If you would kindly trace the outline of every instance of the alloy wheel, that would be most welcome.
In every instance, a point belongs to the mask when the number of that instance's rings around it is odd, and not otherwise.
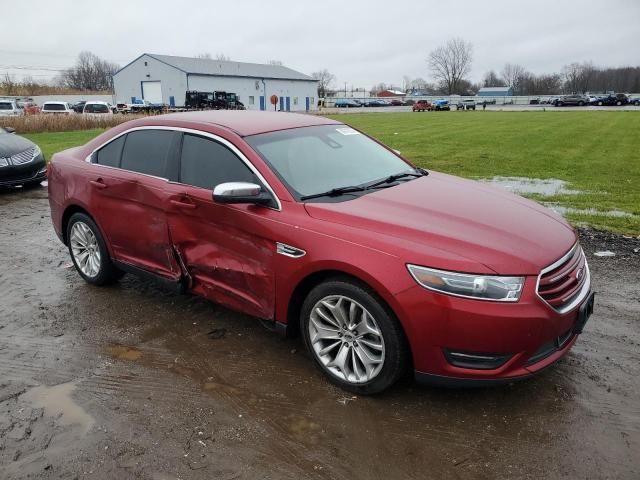
[[[72,225],[70,235],[70,243],[72,254],[76,264],[82,273],[86,276],[92,278],[99,274],[101,263],[101,258],[99,245],[96,236],[89,226],[81,221],[77,221]]]
[[[329,373],[344,381],[355,384],[367,383],[376,377],[383,368],[385,357],[385,344],[379,325],[369,311],[360,304],[352,299],[342,295],[330,295],[317,302],[311,311],[308,327],[310,343],[316,357]]]

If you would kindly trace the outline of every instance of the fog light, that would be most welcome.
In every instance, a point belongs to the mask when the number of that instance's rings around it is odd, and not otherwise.
[[[488,370],[498,368],[504,364],[512,356],[509,354],[500,354],[478,353],[461,352],[444,349],[443,351],[446,359],[452,365],[460,368]]]

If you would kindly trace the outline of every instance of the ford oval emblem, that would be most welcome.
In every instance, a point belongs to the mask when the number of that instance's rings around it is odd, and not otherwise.
[[[581,268],[576,271],[576,280],[580,280],[584,272],[584,268]]]

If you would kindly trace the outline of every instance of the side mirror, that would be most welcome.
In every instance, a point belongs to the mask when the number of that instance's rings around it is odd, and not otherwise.
[[[16,133],[16,129],[12,127],[3,127],[6,132],[10,134],[14,134]]]
[[[245,204],[243,203],[262,205],[269,205],[273,201],[270,195],[262,191],[262,187],[254,183],[242,182],[228,182],[217,185],[214,189],[213,194],[213,200],[218,203],[225,204]]]

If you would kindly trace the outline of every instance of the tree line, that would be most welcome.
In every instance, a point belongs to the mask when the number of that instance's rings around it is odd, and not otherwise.
[[[510,87],[513,94],[523,96],[606,92],[610,91],[619,92],[636,93],[640,92],[640,67],[635,66],[609,68],[599,67],[590,62],[568,64],[559,72],[536,74],[529,71],[519,64],[507,63],[500,72],[492,70],[486,72],[480,82],[473,83],[468,77],[473,61],[473,45],[460,38],[453,38],[430,52],[426,60],[427,67],[432,76],[430,81],[423,78],[411,78],[405,75],[402,86],[380,83],[373,85],[369,92],[374,95],[383,90],[394,89],[431,95],[474,95],[483,87]],[[337,92],[332,87],[334,76],[325,69],[311,75],[319,81],[319,96],[330,96]]]

